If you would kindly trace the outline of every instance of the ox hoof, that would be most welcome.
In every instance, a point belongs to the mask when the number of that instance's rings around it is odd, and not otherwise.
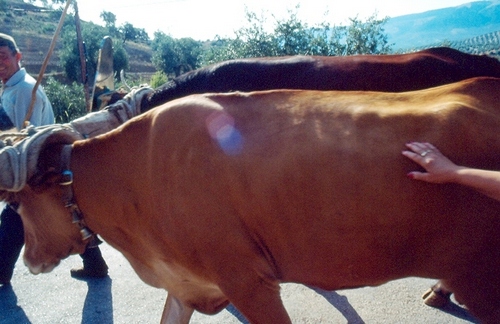
[[[450,301],[450,297],[451,293],[444,293],[440,291],[435,291],[431,288],[430,288],[421,296],[424,300],[424,304],[425,304],[432,307],[441,308],[447,305]]]

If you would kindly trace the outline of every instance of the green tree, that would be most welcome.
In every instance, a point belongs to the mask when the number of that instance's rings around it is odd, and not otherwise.
[[[103,21],[105,24],[105,26],[108,30],[110,35],[113,36],[119,36],[119,31],[117,27],[116,26],[116,15],[111,12],[106,11],[102,11],[100,15],[100,17]]]
[[[152,61],[158,71],[162,71],[166,74],[173,74],[177,76],[182,73],[198,67],[198,61],[201,51],[201,43],[190,38],[176,39],[160,31],[154,33],[154,38],[151,45],[153,52]]]
[[[121,82],[120,71],[129,69],[129,59],[128,55],[126,51],[121,43],[119,43],[113,46],[113,66],[115,73],[116,79]]]
[[[247,8],[245,13],[248,25],[241,28],[235,32],[236,36],[235,43],[233,46],[232,52],[236,54],[240,57],[253,57],[272,56],[276,56],[276,48],[272,34],[265,31],[265,27],[267,20],[263,15],[259,16],[253,12],[249,12]]]
[[[137,28],[136,31],[136,41],[141,42],[147,44],[150,42],[149,36],[145,29],[141,28]]]
[[[297,17],[297,12],[291,11],[289,9],[289,18],[282,20],[277,20],[275,25],[274,32],[272,36],[273,42],[275,48],[276,54],[280,56],[287,55],[311,54],[311,44],[314,37],[314,32],[307,24],[300,21]],[[296,11],[299,7],[299,6],[296,7]]]
[[[391,46],[388,43],[387,36],[384,32],[383,25],[387,22],[388,18],[378,19],[375,13],[365,21],[361,21],[358,17],[350,18],[351,24],[346,29],[346,33],[345,37],[346,43],[346,53],[343,55],[366,54],[383,54],[387,53],[391,50]]]
[[[202,53],[200,59],[200,66],[204,66],[218,62],[237,58],[244,57],[243,53],[241,50],[244,44],[242,41],[238,41],[234,39],[223,39],[217,36],[216,39],[210,42],[206,49]]]
[[[111,12],[106,11],[102,11],[100,15],[100,18],[104,21],[105,25],[105,27],[109,28],[111,27],[115,27],[116,21],[116,15]]]
[[[204,54],[202,59],[203,65],[214,63],[219,61],[245,57],[279,56],[286,55],[327,55],[380,54],[390,52],[391,48],[387,41],[387,36],[384,32],[383,26],[389,18],[377,19],[376,13],[364,21],[357,18],[350,18],[350,26],[332,26],[327,22],[323,22],[315,26],[310,26],[298,19],[297,12],[300,7],[296,6],[294,11],[289,11],[289,17],[281,20],[275,19],[273,32],[266,32],[265,27],[267,23],[267,19],[252,12],[246,12],[247,25],[237,30],[235,39],[215,40],[210,47]]]
[[[126,22],[120,28],[119,26],[119,30],[122,36],[122,40],[124,44],[127,40],[133,41],[135,40],[137,36],[137,32],[134,26],[130,23]]]
[[[62,41],[62,47],[60,57],[66,76],[71,81],[82,82],[81,68],[75,25],[69,24],[64,27],[61,37]],[[87,62],[86,64],[88,77],[93,78],[96,70],[98,59],[98,55],[102,39],[106,36],[106,30],[99,26],[92,23],[87,23],[82,25],[82,37],[85,44]],[[114,68],[115,72],[128,68],[128,57],[121,42],[113,42],[113,52]]]
[[[149,37],[145,29],[140,28],[136,28],[130,23],[127,22],[118,28],[118,30],[122,38],[123,44],[127,41],[139,42],[148,43],[149,41]]]

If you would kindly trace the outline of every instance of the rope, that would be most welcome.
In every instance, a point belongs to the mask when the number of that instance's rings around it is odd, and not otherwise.
[[[70,122],[69,125],[72,127],[85,138],[93,137],[105,133],[114,129],[125,122],[141,113],[141,109],[140,105],[143,97],[153,92],[152,88],[145,86],[140,87],[134,87],[124,98],[109,106],[99,111],[87,114]]]
[[[37,91],[42,79],[50,57],[53,52],[57,38],[63,25],[64,19],[66,15],[69,6],[72,0],[67,0],[66,5],[63,11],[57,28],[55,32],[48,52],[46,56],[40,71],[38,78],[34,87],[32,91],[31,101],[26,115],[24,120],[23,127],[26,128],[29,124],[29,122],[33,113],[34,106],[36,99],[36,95]]]
[[[0,152],[1,161],[0,184],[1,190],[5,190],[13,192],[18,192],[24,188],[28,180],[34,175],[37,170],[37,166],[39,155],[46,139],[53,134],[58,133],[62,143],[71,143],[82,138],[81,134],[77,133],[74,129],[67,125],[55,124],[36,127],[30,126],[19,133],[18,135],[27,137],[11,146],[5,146]]]
[[[18,151],[15,147],[10,146],[2,149],[2,157],[7,157],[2,159],[2,173],[1,180],[3,189],[16,192],[20,191],[26,183],[26,169],[21,167],[22,164],[26,165],[26,163],[22,163],[21,161],[24,156],[20,155]]]

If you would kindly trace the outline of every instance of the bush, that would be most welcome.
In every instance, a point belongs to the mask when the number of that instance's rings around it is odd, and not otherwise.
[[[50,77],[44,86],[44,89],[53,107],[56,123],[66,123],[86,114],[86,108],[84,91],[83,86],[75,82],[70,85],[63,84]]]
[[[159,71],[155,73],[151,78],[150,86],[154,89],[164,84],[168,81],[168,77],[167,76],[164,72],[160,71]]]

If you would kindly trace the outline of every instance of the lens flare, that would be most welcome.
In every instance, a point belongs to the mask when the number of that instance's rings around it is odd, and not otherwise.
[[[241,134],[235,127],[234,122],[234,118],[225,112],[222,111],[218,111],[213,113],[207,118],[206,123],[208,131],[210,135],[218,144],[221,149],[228,155],[236,155],[242,152],[243,144],[243,138]]]

